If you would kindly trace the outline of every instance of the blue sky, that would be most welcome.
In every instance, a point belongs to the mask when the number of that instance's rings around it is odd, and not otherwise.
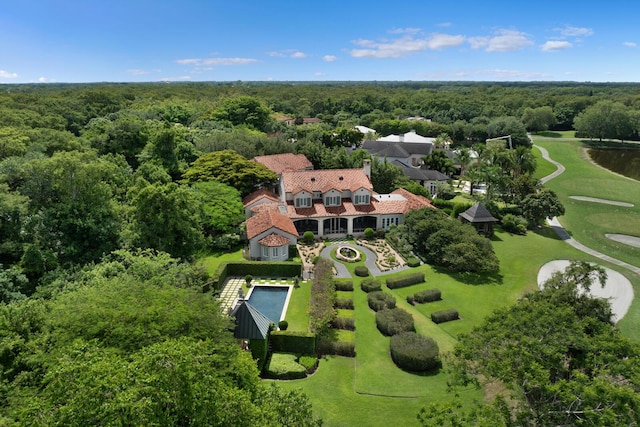
[[[330,80],[385,81],[422,80],[487,81],[561,81],[640,82],[640,5],[631,0],[602,2],[530,1],[412,1],[396,2],[332,0],[317,2],[296,1],[96,0],[4,0],[0,6],[0,83],[67,82],[212,81],[315,81]]]

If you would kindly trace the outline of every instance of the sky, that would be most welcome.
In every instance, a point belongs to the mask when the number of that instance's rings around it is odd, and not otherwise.
[[[630,0],[568,2],[563,0],[511,1],[368,1],[330,0],[311,2],[303,0],[222,1],[214,0],[2,0],[0,7],[0,83],[156,82],[161,81],[565,81],[592,82],[640,82],[640,3]]]

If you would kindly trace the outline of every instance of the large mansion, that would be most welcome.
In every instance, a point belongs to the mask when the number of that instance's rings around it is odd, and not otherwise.
[[[293,159],[291,154],[264,156],[253,159],[266,165],[273,164],[278,165],[278,171],[274,170],[280,177],[277,193],[263,189],[252,193],[243,200],[247,218],[246,225],[251,258],[273,260],[284,260],[289,257],[288,247],[296,242],[297,238],[309,230],[319,237],[340,237],[363,233],[366,228],[385,229],[402,223],[406,212],[424,207],[432,207],[428,199],[413,194],[403,189],[396,190],[390,194],[378,194],[374,192],[371,180],[371,163],[365,159],[363,168],[351,169],[309,170],[307,162],[297,157],[294,167],[282,167]]]

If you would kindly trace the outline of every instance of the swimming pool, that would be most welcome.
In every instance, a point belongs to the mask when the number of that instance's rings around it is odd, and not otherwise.
[[[279,321],[284,319],[287,307],[289,302],[291,286],[267,286],[257,285],[252,287],[248,295],[248,302],[255,308],[277,325]]]

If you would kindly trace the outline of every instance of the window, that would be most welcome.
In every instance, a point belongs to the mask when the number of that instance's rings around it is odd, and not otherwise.
[[[295,207],[311,207],[311,198],[309,197],[301,197],[295,199]]]
[[[262,249],[262,254],[263,258],[268,258],[269,254],[269,248],[265,246],[263,246]]]
[[[279,247],[273,247],[272,250],[272,258],[277,258],[279,255]]]
[[[364,194],[360,195],[356,195],[355,198],[354,204],[358,205],[363,204],[369,204],[370,202],[370,195],[368,194]]]
[[[337,206],[341,204],[341,197],[339,196],[327,196],[326,198],[325,196],[325,200],[324,204],[327,206]]]

